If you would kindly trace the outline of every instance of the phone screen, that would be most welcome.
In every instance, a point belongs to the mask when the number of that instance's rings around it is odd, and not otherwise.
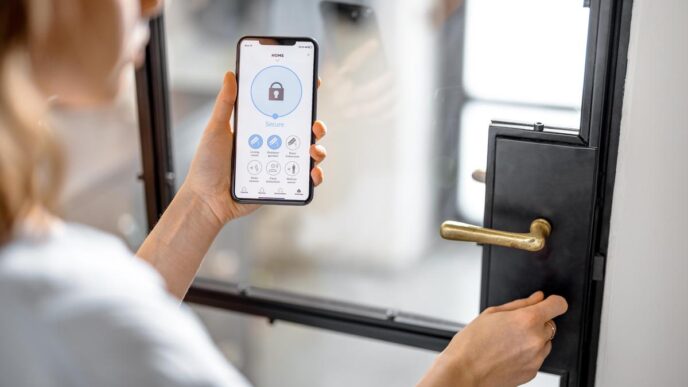
[[[235,115],[235,144],[232,193],[236,200],[247,202],[268,202],[290,204],[306,204],[311,200],[313,187],[310,175],[312,163],[308,149],[313,141],[312,126],[315,116],[317,49],[315,41],[305,38],[244,38],[239,41],[237,70],[238,82],[238,97]]]

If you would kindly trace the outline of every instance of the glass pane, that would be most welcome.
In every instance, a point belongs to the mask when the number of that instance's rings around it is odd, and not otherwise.
[[[128,72],[123,90],[115,103],[109,106],[85,112],[81,110],[77,112],[55,109],[51,113],[51,121],[62,142],[67,168],[62,200],[62,215],[66,220],[86,224],[119,236],[135,251],[147,234],[147,227],[143,183],[137,178],[141,172],[141,163],[134,74],[133,69]]]
[[[583,87],[589,8],[584,8],[582,0],[484,0],[474,1],[468,0],[467,6],[464,78],[467,92],[472,98],[510,103],[559,107],[572,110],[580,114]],[[526,123],[540,121],[557,126],[563,126],[563,122],[546,122],[533,111],[534,114],[523,114]],[[579,122],[567,123],[573,128],[579,128]]]
[[[368,386],[413,386],[422,376],[436,356],[435,352],[393,344],[281,322],[271,325],[264,319],[234,314],[202,307],[194,307],[209,330],[218,347],[233,364],[257,387],[317,386],[321,387]]]
[[[196,305],[193,309],[198,313],[218,347],[228,360],[236,367],[257,387],[285,387],[292,386],[347,387],[412,386],[416,384],[434,361],[438,353],[384,342],[280,322],[271,325],[264,319],[235,314]],[[557,376],[539,373],[536,379],[525,385],[531,387],[559,387],[559,380]]]
[[[506,103],[473,118],[464,105],[479,96],[464,87],[464,67],[470,67],[464,58],[465,26],[471,14],[462,1],[369,1],[370,7],[320,1],[253,1],[245,0],[171,1],[165,2],[167,43],[172,100],[174,159],[179,176],[185,175],[209,115],[224,72],[235,67],[235,44],[244,35],[313,36],[321,45],[320,72],[323,84],[319,91],[318,115],[330,128],[324,143],[330,155],[324,164],[326,183],[316,189],[314,201],[305,207],[266,206],[252,215],[227,225],[208,254],[199,274],[213,278],[405,310],[465,322],[479,313],[481,247],[443,241],[437,236],[443,208],[452,207],[451,217],[478,219],[484,202],[479,191],[453,192],[454,184],[465,177],[462,170],[484,166],[484,135],[490,118],[512,118]],[[438,171],[456,160],[460,166],[438,179]],[[559,8],[547,12],[559,18]],[[577,115],[575,108],[568,106],[565,111]],[[581,11],[576,8],[571,18],[578,18]],[[562,105],[551,96],[550,105]],[[467,148],[477,152],[460,156]],[[523,114],[543,111],[523,109]],[[452,186],[452,194],[442,194]],[[525,100],[512,101],[525,106]]]

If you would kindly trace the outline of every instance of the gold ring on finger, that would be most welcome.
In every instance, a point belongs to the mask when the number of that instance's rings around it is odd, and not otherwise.
[[[549,326],[551,329],[551,335],[548,341],[552,341],[554,338],[556,334],[557,330],[556,325],[553,320],[548,320],[545,324]]]

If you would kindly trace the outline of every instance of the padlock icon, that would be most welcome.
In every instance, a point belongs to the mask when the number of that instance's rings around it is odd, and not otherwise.
[[[270,85],[269,92],[269,100],[274,101],[283,101],[284,99],[284,89],[281,83],[279,82],[274,82]]]

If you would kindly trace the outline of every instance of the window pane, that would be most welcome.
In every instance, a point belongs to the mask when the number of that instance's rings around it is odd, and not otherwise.
[[[200,272],[202,276],[405,310],[465,322],[473,318],[479,311],[481,247],[443,241],[438,236],[438,225],[445,219],[441,209],[453,206],[452,216],[474,216],[484,204],[481,195],[459,193],[459,205],[453,187],[459,174],[454,170],[438,179],[438,171],[458,158],[464,147],[479,150],[457,169],[485,165],[479,148],[486,148],[482,135],[490,121],[482,120],[455,146],[465,120],[459,119],[463,106],[472,96],[464,90],[462,77],[465,7],[461,1],[375,1],[368,7],[310,0],[295,1],[281,0],[266,1],[228,0],[186,1],[165,1],[167,46],[172,99],[174,162],[179,177],[185,176],[209,114],[224,72],[235,68],[235,43],[245,35],[313,36],[321,43],[320,75],[324,83],[319,90],[318,115],[330,128],[324,143],[330,155],[324,164],[326,183],[316,189],[314,201],[305,207],[266,206],[248,217],[227,225],[208,255]],[[448,186],[453,193],[443,195]]]
[[[437,353],[394,344],[280,322],[271,325],[264,319],[228,313],[203,307],[194,307],[201,317],[204,324],[210,329],[212,337],[225,356],[257,387],[316,386],[323,387],[368,386],[413,386],[419,380],[435,358]]]
[[[468,100],[461,111],[459,129],[456,205],[460,216],[473,223],[481,224],[483,220],[485,185],[473,180],[472,172],[486,168],[488,130],[491,120],[529,123],[542,122],[548,127],[579,128],[580,120],[589,11],[579,0],[550,1],[546,0],[467,0],[463,79]]]
[[[144,191],[142,181],[137,178],[141,172],[141,164],[134,74],[133,69],[128,72],[122,92],[112,106],[77,112],[57,109],[51,111],[51,120],[62,142],[67,164],[66,182],[62,200],[63,215],[66,220],[86,224],[120,236],[133,250],[138,247],[147,233],[147,223],[145,217]]]
[[[480,248],[451,244],[451,250],[443,251],[437,233],[432,162],[434,94],[437,87],[433,78],[438,50],[432,39],[437,30],[430,23],[430,2],[380,3],[379,12],[364,7],[355,9],[311,1],[212,1],[200,2],[170,1],[166,3],[166,22],[171,79],[175,165],[181,176],[186,173],[225,70],[234,68],[235,43],[243,35],[315,36],[322,48],[320,70],[324,83],[319,91],[318,116],[328,123],[329,132],[325,142],[330,156],[324,165],[328,181],[316,190],[314,202],[301,208],[266,206],[246,219],[228,225],[217,240],[200,273],[217,278],[427,313],[447,318],[468,320],[478,313]],[[411,45],[415,55],[406,55],[401,48]]]
[[[589,10],[583,7],[583,0],[467,0],[467,11],[464,78],[467,93],[474,98],[485,100],[535,105],[564,107],[580,112],[582,96]],[[540,121],[560,127],[560,122],[546,122],[536,115],[526,115],[528,122]],[[580,127],[576,121],[574,128]]]
[[[193,307],[209,330],[214,341],[229,361],[233,364],[257,387],[315,386],[322,387],[347,387],[412,386],[416,384],[434,361],[437,353],[384,342],[280,322],[271,325],[264,319],[235,314],[205,307]],[[526,385],[530,387],[559,387],[558,377],[540,373],[535,380]]]

